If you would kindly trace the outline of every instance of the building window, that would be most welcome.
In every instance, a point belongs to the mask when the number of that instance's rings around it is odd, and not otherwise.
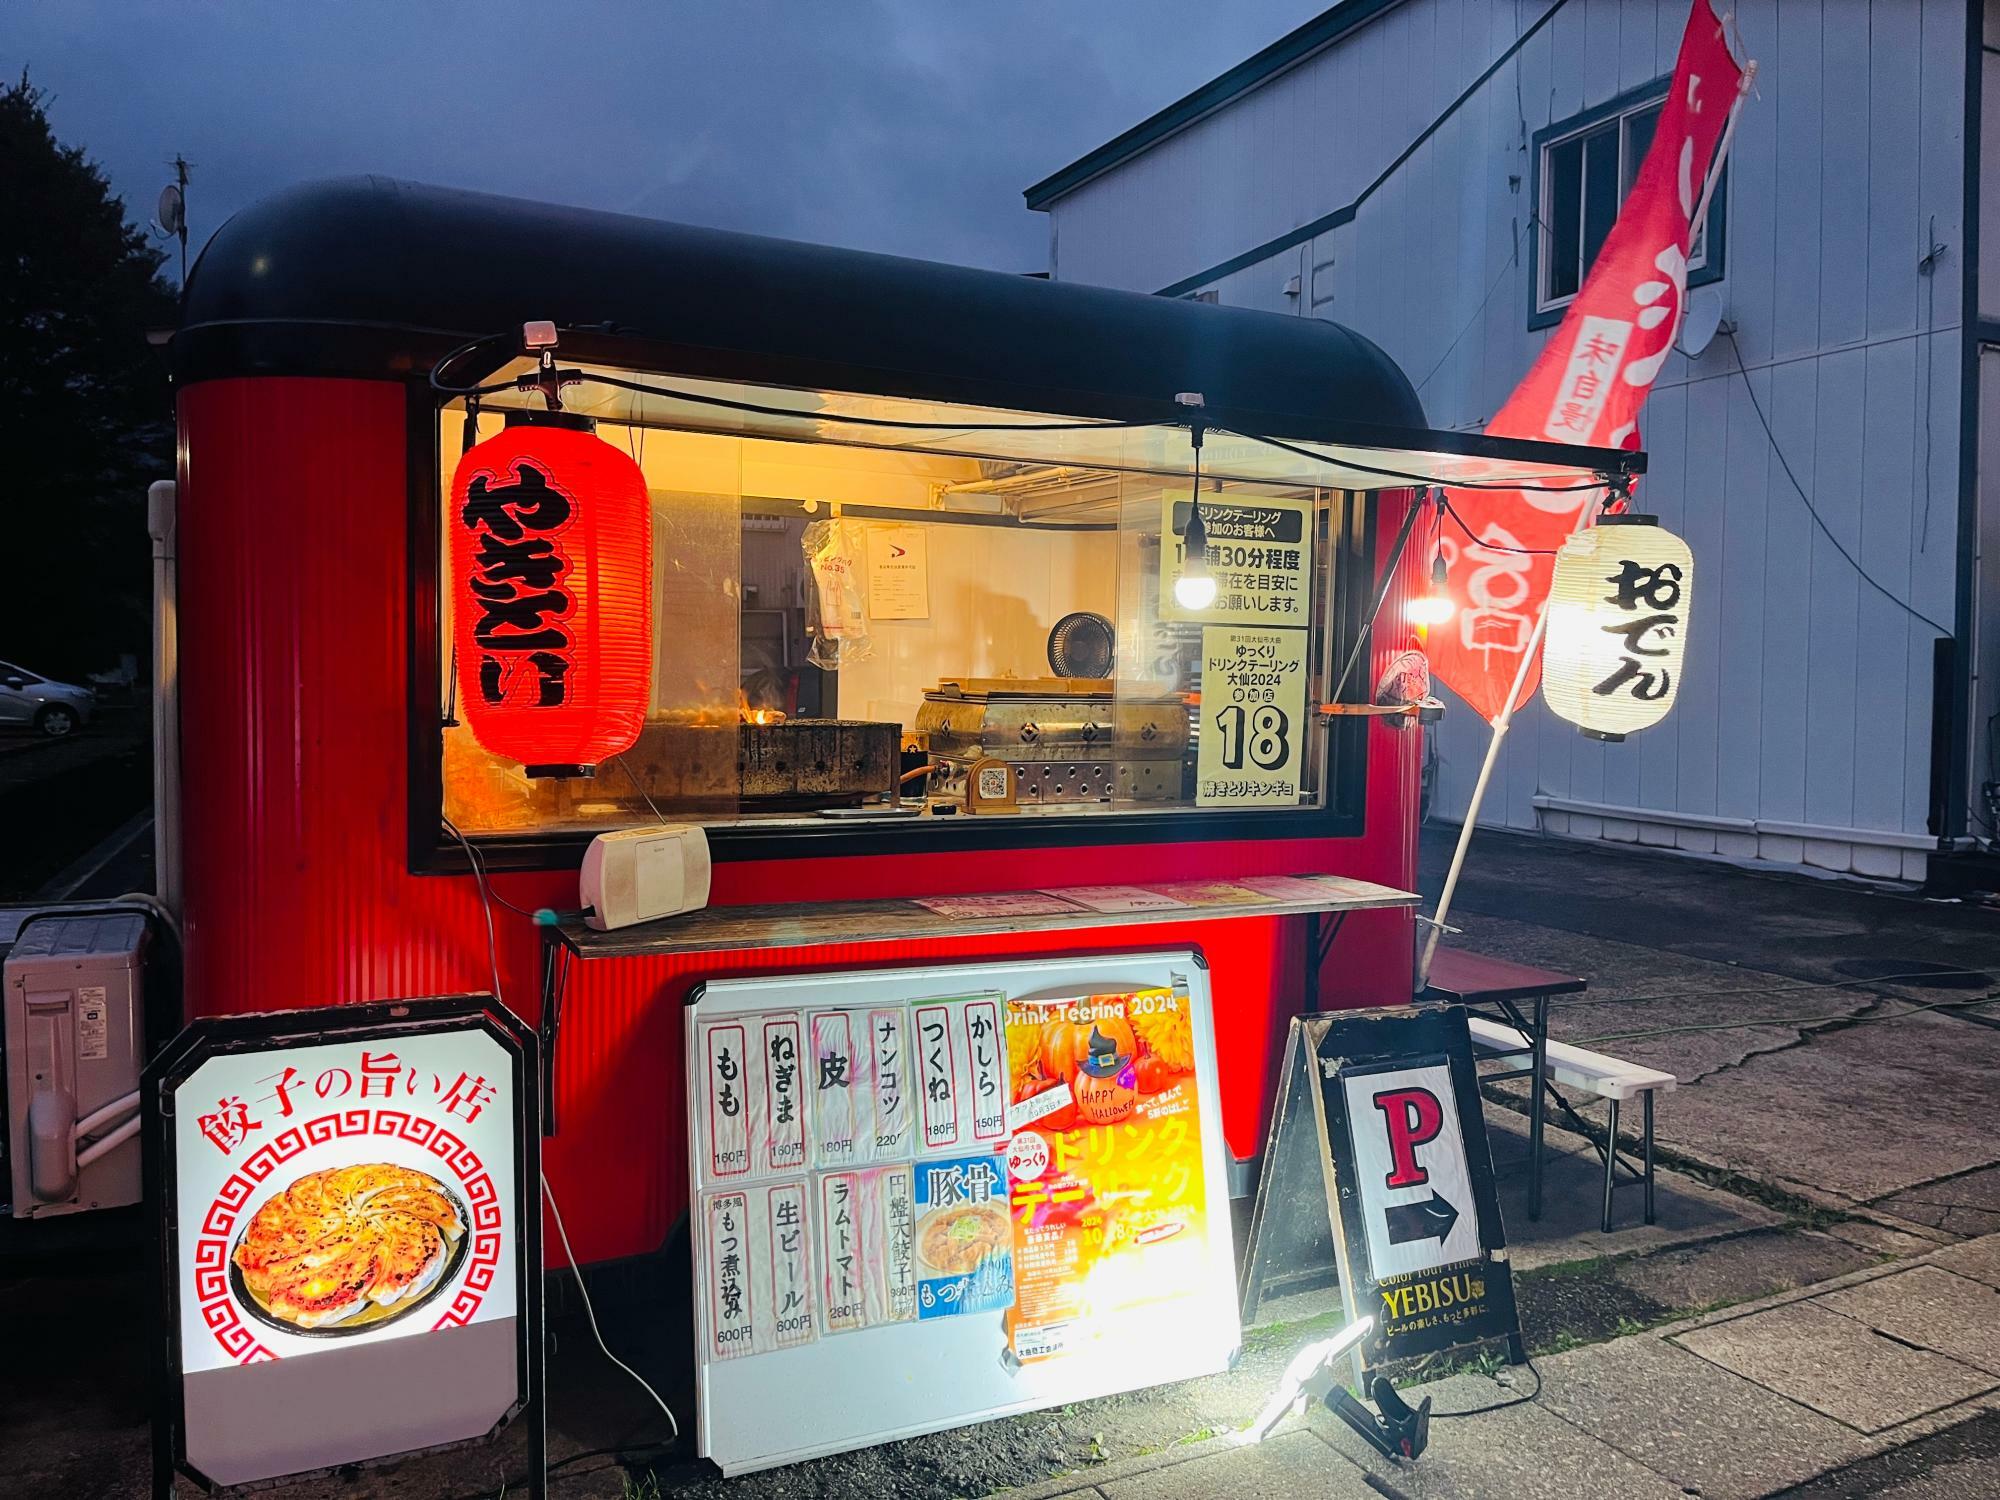
[[[1538,133],[1534,143],[1534,201],[1538,215],[1531,327],[1550,326],[1575,296],[1606,239],[1652,141],[1664,103],[1664,82],[1653,84]],[[1689,286],[1706,284],[1721,278],[1726,174],[1717,189],[1704,230],[1696,237],[1689,259]]]

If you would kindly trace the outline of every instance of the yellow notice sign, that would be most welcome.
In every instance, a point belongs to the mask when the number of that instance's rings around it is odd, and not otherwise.
[[[1311,506],[1309,502],[1250,496],[1203,495],[1201,502],[1208,567],[1218,587],[1213,603],[1202,610],[1188,610],[1177,603],[1173,590],[1185,564],[1185,533],[1192,509],[1189,496],[1168,494],[1163,498],[1160,596],[1161,619],[1193,622],[1238,621],[1271,625],[1306,626],[1311,574]]]
[[[1300,803],[1305,725],[1306,630],[1212,625],[1202,628],[1201,709],[1196,798],[1197,806],[1292,806]]]

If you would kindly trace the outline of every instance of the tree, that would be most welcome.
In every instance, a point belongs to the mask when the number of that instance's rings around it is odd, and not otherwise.
[[[150,548],[144,524],[147,483],[173,475],[173,411],[165,360],[145,336],[176,321],[176,294],[160,273],[164,255],[126,221],[125,206],[81,148],[58,143],[47,119],[44,96],[24,73],[18,85],[0,85],[0,401],[0,462],[9,477],[0,502],[0,554],[6,561],[5,606],[0,608],[0,658],[71,681],[130,652],[146,661],[150,631]]]

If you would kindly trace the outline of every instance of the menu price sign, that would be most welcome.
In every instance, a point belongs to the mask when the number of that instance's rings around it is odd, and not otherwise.
[[[729,1474],[987,1418],[1221,1371],[1240,1345],[1206,972],[1198,955],[1185,950],[903,969],[856,969],[710,981],[696,990],[685,1028],[698,1450]],[[790,1020],[803,1036],[804,1165],[765,1171],[775,1067],[755,1040]],[[751,1123],[744,1158],[731,1153],[735,1118],[720,1108],[724,1087]],[[757,1062],[721,1079],[722,1049],[747,1045]],[[835,1092],[835,1079],[854,1085],[851,1111]]]
[[[1200,683],[1202,724],[1197,753],[1197,806],[1296,806],[1300,802],[1305,730],[1306,630],[1213,625],[1203,627]]]
[[[214,1488],[259,1483],[480,1438],[529,1412],[535,1495],[542,1492],[540,1211],[536,1036],[489,997],[473,996],[203,1019],[190,1026],[147,1067],[142,1087],[148,1193],[158,1217],[168,1305],[155,1434],[155,1486],[169,1493],[175,1471]]]
[[[1177,602],[1174,586],[1185,567],[1185,533],[1192,510],[1190,497],[1163,496],[1159,613],[1162,619],[1186,622],[1239,622],[1298,627],[1307,626],[1311,573],[1312,505],[1308,502],[1274,498],[1203,494],[1200,502],[1207,543],[1207,563],[1218,588],[1213,602],[1205,609],[1188,609]]]

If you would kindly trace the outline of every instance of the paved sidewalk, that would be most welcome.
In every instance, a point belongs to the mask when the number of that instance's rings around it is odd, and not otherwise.
[[[1664,1328],[1541,1359],[1539,1396],[1480,1415],[1445,1421],[1443,1415],[1527,1396],[1534,1378],[1523,1370],[1509,1389],[1484,1376],[1460,1375],[1414,1390],[1437,1401],[1430,1450],[1414,1464],[1381,1460],[1324,1409],[1288,1421],[1270,1441],[1246,1449],[1223,1437],[1009,1492],[1009,1499],[1193,1500],[1197,1497],[1520,1497],[1544,1500],[1700,1496],[1707,1500],[1780,1494],[1810,1481],[1813,1495],[1889,1493],[1909,1499],[2000,1494],[2000,1381],[2000,1235],[1992,1235]],[[1869,1467],[1940,1435],[1975,1433],[1976,1443],[1958,1442],[1951,1463],[1917,1464],[1891,1489],[1878,1487]]]

